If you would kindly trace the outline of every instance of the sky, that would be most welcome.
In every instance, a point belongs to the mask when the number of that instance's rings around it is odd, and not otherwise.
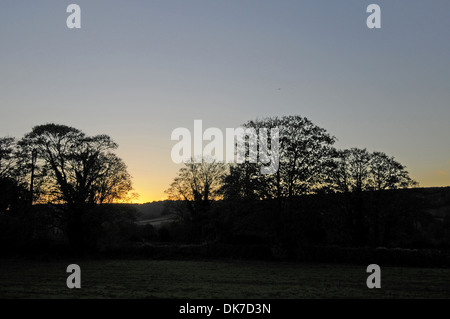
[[[171,141],[171,132],[180,126],[193,130],[194,120],[202,119],[204,127],[233,128],[253,119],[269,116],[298,115],[306,117],[338,138],[336,146],[340,148],[360,147],[394,156],[423,187],[450,186],[450,40],[450,1],[444,0],[370,0],[176,0],[138,1],[96,0],[48,1],[1,0],[0,8],[0,136],[21,137],[37,125],[55,123],[76,127],[89,135],[108,134],[120,145],[116,153],[127,163],[140,202],[161,200],[181,165],[173,163],[170,152],[176,141]],[[81,7],[81,29],[70,29],[66,27],[67,5],[75,3]],[[373,2],[381,7],[381,29],[368,29],[366,8]]]

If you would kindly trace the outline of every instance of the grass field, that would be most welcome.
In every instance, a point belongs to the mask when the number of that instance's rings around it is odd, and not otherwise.
[[[48,261],[48,262],[10,259],[0,260],[0,298],[184,298],[195,299],[211,298],[240,299],[253,298],[294,299],[307,298],[450,298],[450,269],[403,268],[382,266],[382,289],[368,289],[366,285],[367,274],[365,266],[322,264],[252,262],[121,260]],[[73,262],[81,267],[82,289],[67,289],[66,284],[66,267]]]

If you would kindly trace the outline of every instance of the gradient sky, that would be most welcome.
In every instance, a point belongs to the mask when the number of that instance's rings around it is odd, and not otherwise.
[[[385,152],[407,166],[412,177],[425,187],[450,185],[450,18],[450,0],[400,0],[394,1],[328,0],[239,0],[81,1],[44,1],[2,0],[0,6],[0,136],[21,137],[34,126],[51,122],[73,126],[90,135],[108,133],[120,146],[117,154],[127,163],[141,202],[161,199],[180,166],[171,162],[170,151],[175,142],[170,140],[171,131],[178,127],[193,128],[194,119],[202,119],[204,127],[236,127],[248,120],[266,116],[303,115],[338,138],[337,146],[341,148],[358,147]],[[366,27],[366,7],[371,3],[380,4],[382,11],[382,29],[372,31]],[[71,2],[80,5],[82,13],[82,29],[71,30],[66,27],[66,8]]]

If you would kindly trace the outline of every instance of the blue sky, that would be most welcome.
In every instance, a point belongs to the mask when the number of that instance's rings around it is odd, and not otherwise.
[[[202,119],[205,127],[234,127],[257,117],[298,114],[307,117],[338,138],[337,147],[363,147],[388,153],[407,166],[412,176],[423,186],[450,186],[450,151],[448,139],[450,135],[450,80],[449,1],[433,0],[361,1],[357,0],[301,1],[236,0],[86,1],[39,1],[3,0],[0,6],[0,136],[10,135],[20,137],[36,125],[53,122],[74,126],[90,134],[105,133],[111,135],[120,145],[118,153],[127,163],[142,201],[161,199],[179,167],[171,162],[170,151],[175,142],[170,141],[170,133],[177,127],[192,128],[194,119]],[[82,29],[70,31],[66,26],[66,8],[71,2],[81,6]],[[366,6],[375,2],[381,6],[382,29],[369,30],[366,25]]]

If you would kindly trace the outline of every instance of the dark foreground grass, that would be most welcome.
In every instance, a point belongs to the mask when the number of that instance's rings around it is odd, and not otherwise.
[[[367,274],[365,266],[324,264],[285,263],[257,262],[187,261],[121,260],[84,260],[52,261],[46,262],[25,260],[0,260],[0,298],[180,298],[185,299],[222,298],[226,299],[265,298],[281,299],[302,298],[450,298],[450,269],[401,268],[397,267],[382,267],[382,289],[368,289],[366,285]],[[71,289],[66,288],[66,268],[71,263],[80,264],[81,270],[82,289]]]

